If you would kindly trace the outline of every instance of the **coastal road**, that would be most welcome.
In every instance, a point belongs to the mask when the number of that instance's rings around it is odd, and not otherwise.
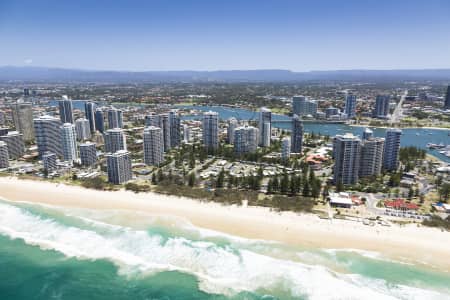
[[[390,118],[390,120],[389,122],[391,125],[399,122],[403,116],[402,111],[403,113],[402,106],[406,97],[408,93],[408,90],[405,90],[405,91],[401,97],[401,98]]]
[[[366,206],[368,211],[375,215],[381,215],[384,213],[385,209],[376,207],[376,204],[384,197],[380,194],[381,195],[377,195],[378,197],[371,193],[366,193],[368,194],[363,194],[360,196],[365,196],[367,200]]]

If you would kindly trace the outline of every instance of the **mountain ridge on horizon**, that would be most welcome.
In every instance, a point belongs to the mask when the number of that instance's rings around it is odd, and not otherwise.
[[[247,69],[202,71],[190,70],[144,71],[99,70],[34,66],[0,66],[0,81],[41,81],[64,82],[71,81],[90,82],[94,81],[103,82],[201,82],[209,81],[226,82],[245,82],[316,81],[349,81],[372,80],[378,81],[395,80],[450,80],[450,68],[410,69],[360,69],[338,70],[323,70],[298,72],[285,69],[263,69],[245,70]]]

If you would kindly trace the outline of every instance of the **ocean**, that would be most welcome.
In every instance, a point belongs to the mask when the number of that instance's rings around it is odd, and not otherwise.
[[[120,210],[71,209],[53,206],[0,201],[0,300],[59,299],[218,299],[450,299],[450,273],[441,271],[431,266],[391,260],[378,253],[353,249],[313,249],[306,247],[294,247],[271,241],[246,239],[196,227],[184,220],[165,216],[158,217],[139,212]]]

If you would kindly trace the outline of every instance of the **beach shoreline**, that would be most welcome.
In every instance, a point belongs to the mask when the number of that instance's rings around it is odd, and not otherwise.
[[[447,257],[450,252],[450,233],[435,228],[419,227],[415,225],[385,227],[381,226],[370,227],[356,222],[341,220],[325,220],[311,214],[299,214],[291,212],[274,212],[267,208],[255,207],[225,206],[217,203],[203,202],[197,200],[154,193],[135,193],[128,191],[100,191],[44,181],[23,180],[11,177],[0,177],[0,198],[15,202],[27,202],[66,207],[106,210],[112,209],[142,212],[162,216],[170,216],[183,219],[199,227],[245,238],[280,242],[289,245],[316,248],[343,249],[355,249],[380,252],[383,256],[397,260],[432,266],[443,271],[450,271],[450,262]]]

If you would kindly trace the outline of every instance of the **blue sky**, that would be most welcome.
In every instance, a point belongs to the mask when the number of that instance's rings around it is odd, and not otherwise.
[[[246,69],[287,69],[297,71],[347,69],[401,69],[424,68],[450,68],[450,1],[446,0],[313,0],[284,1],[280,0],[199,0],[97,1],[93,0],[45,1],[0,0],[0,65],[22,65],[114,70],[217,70]]]

